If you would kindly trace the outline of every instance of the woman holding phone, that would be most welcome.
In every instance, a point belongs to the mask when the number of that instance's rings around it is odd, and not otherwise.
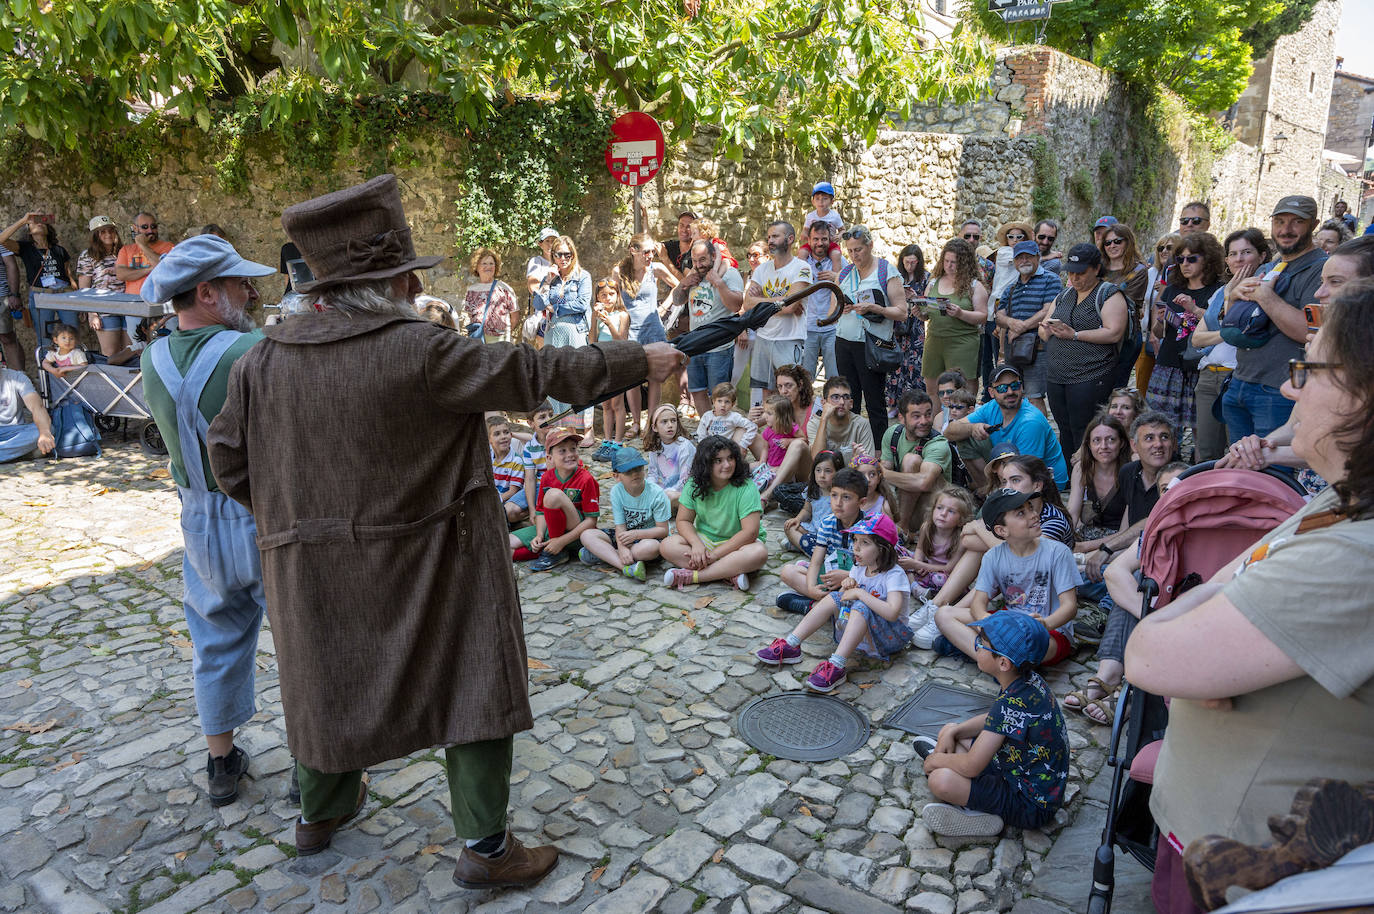
[[[19,256],[25,267],[28,285],[30,315],[40,344],[50,340],[47,328],[49,324],[61,322],[75,327],[78,313],[74,310],[39,309],[34,296],[39,292],[56,294],[69,291],[76,286],[68,252],[59,244],[54,226],[54,215],[50,213],[29,212],[0,233],[0,242]]]

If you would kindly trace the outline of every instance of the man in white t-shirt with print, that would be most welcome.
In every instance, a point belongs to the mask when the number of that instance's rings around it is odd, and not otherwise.
[[[796,238],[795,230],[789,222],[776,221],[767,226],[766,239],[771,259],[762,262],[752,273],[745,292],[743,308],[746,312],[763,301],[779,300],[801,291],[813,282],[811,267],[792,253]],[[765,397],[774,394],[776,369],[780,366],[801,363],[806,336],[805,300],[799,300],[777,312],[756,334],[750,366],[752,390],[763,390]]]

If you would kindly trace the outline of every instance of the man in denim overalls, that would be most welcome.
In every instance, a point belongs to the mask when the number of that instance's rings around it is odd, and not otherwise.
[[[214,235],[198,235],[167,252],[145,280],[140,293],[147,302],[172,301],[180,329],[148,346],[142,357],[144,396],[168,447],[171,471],[182,502],[184,609],[194,653],[193,670],[196,705],[208,746],[207,771],[210,801],[219,807],[237,799],[239,778],[248,770],[248,755],[234,744],[234,732],[255,714],[254,667],[256,648],[265,606],[255,525],[250,511],[219,492],[204,451],[208,424],[222,408],[232,363],[263,337],[245,311],[258,296],[250,279],[275,274],[275,268],[243,259],[227,241]]]

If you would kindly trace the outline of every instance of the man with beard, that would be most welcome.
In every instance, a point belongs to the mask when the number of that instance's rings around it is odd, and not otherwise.
[[[135,216],[131,229],[132,241],[121,248],[117,256],[115,271],[115,277],[125,283],[125,293],[139,295],[145,279],[159,262],[174,247],[171,243],[160,239],[157,217],[146,211],[141,211]]]
[[[984,403],[965,418],[950,421],[944,432],[946,438],[954,442],[971,438],[976,441],[991,440],[994,446],[1008,442],[1015,446],[1017,453],[1036,456],[1046,463],[1061,491],[1068,489],[1069,473],[1060,443],[1046,417],[1025,399],[1023,378],[1019,369],[1003,363],[995,369],[992,387],[993,399]]]
[[[764,400],[776,390],[776,369],[782,366],[799,364],[802,360],[806,336],[805,301],[796,301],[779,311],[756,331],[750,367],[751,389],[763,391]],[[801,291],[814,282],[810,264],[791,253],[797,236],[791,223],[776,220],[767,227],[766,238],[771,260],[765,260],[752,272],[745,293],[743,307],[746,312],[766,300],[780,300]]]
[[[1314,302],[1327,255],[1312,242],[1318,215],[1317,202],[1309,196],[1293,195],[1280,199],[1271,216],[1271,234],[1280,257],[1258,269],[1255,275],[1239,284],[1233,309],[1251,301],[1261,307],[1271,323],[1272,333],[1262,344],[1252,348],[1237,348],[1237,364],[1222,402],[1223,417],[1231,444],[1249,435],[1265,436],[1286,423],[1294,403],[1279,391],[1289,374],[1288,360],[1302,358],[1308,331],[1303,306]]]
[[[193,647],[193,678],[198,715],[208,745],[207,774],[212,805],[223,806],[237,798],[239,778],[248,770],[249,757],[234,744],[234,732],[255,714],[253,664],[265,605],[253,516],[216,487],[204,442],[208,426],[223,407],[231,368],[238,359],[263,338],[246,312],[258,296],[251,279],[275,274],[273,267],[244,260],[225,239],[200,234],[163,253],[158,263],[138,279],[143,299],[151,303],[170,300],[178,319],[178,330],[146,347],[141,360],[144,397],[168,448],[170,470],[182,503],[181,522],[184,538],[184,612]]]
[[[917,530],[932,503],[931,497],[951,481],[953,462],[949,443],[938,433],[933,432],[934,410],[932,398],[923,390],[913,388],[904,392],[897,402],[899,424],[893,426],[885,433],[879,455],[883,465],[885,481],[896,490],[898,500],[896,517],[901,527],[910,533]]]
[[[466,888],[532,885],[554,868],[558,854],[553,847],[526,848],[507,828],[514,734],[532,726],[523,624],[506,537],[505,514],[493,481],[484,410],[530,413],[548,397],[588,404],[649,377],[660,382],[682,366],[683,354],[666,343],[602,342],[578,348],[482,343],[420,318],[411,303],[422,289],[417,273],[444,260],[416,255],[394,174],[289,207],[281,221],[315,278],[297,286],[311,306],[266,331],[266,339],[235,366],[225,407],[210,429],[210,453],[223,491],[254,512],[278,664],[288,740],[296,760],[302,807],[294,838],[300,856],[323,852],[338,829],[359,814],[368,796],[363,768],[423,750],[443,748],[455,833],[463,841],[452,878]]]
[[[743,300],[744,281],[736,268],[727,266],[722,273],[716,269],[717,251],[708,239],[699,239],[689,245],[689,255],[692,266],[672,293],[673,303],[688,306],[690,329],[694,330],[705,324],[737,314]],[[711,410],[711,393],[719,383],[730,382],[734,360],[734,341],[728,341],[712,350],[692,357],[688,366],[688,392],[699,416],[705,417]]]

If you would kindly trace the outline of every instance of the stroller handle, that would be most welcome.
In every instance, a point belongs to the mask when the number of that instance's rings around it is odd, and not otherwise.
[[[1296,479],[1293,475],[1271,466],[1267,466],[1258,471],[1251,472],[1259,472],[1272,477],[1280,481],[1300,495],[1306,497],[1309,493]],[[1204,472],[1215,469],[1217,461],[1213,460],[1203,462],[1190,467],[1178,476],[1179,480]]]

